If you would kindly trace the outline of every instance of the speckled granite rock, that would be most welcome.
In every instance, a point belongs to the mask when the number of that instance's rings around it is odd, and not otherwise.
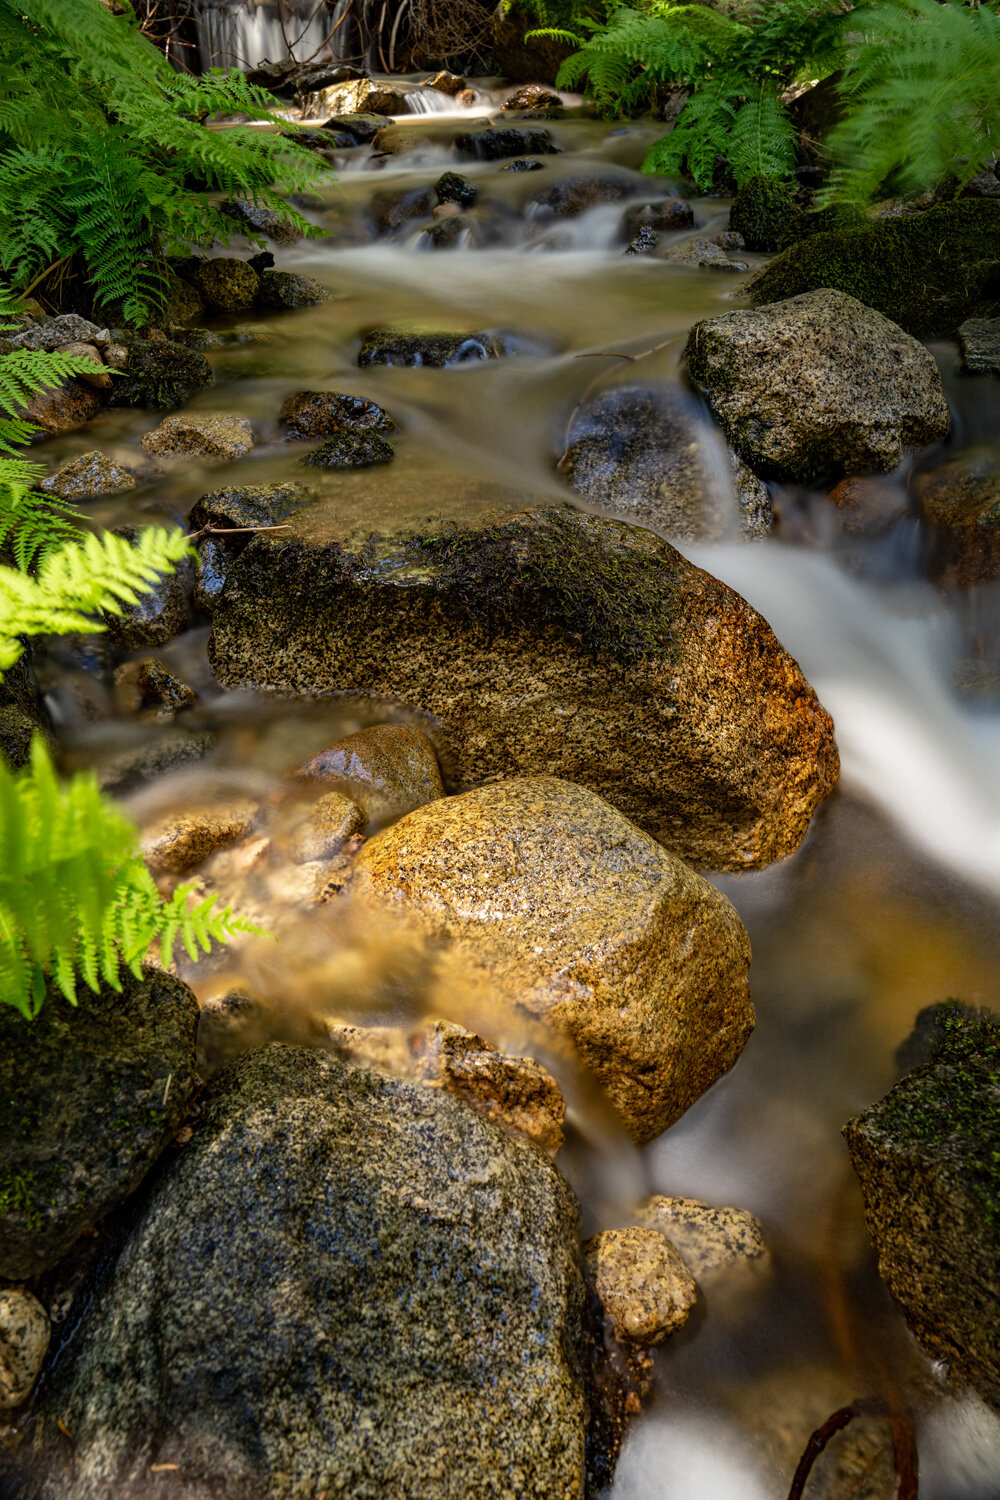
[[[253,826],[255,809],[252,805],[238,804],[187,809],[183,814],[172,813],[164,815],[143,829],[142,850],[144,861],[154,874],[181,874],[201,863],[218,850],[243,838]]]
[[[77,1009],[50,990],[39,1015],[31,1022],[7,1006],[0,1007],[0,1276],[24,1280],[54,1265],[84,1231],[136,1188],[183,1118],[194,1087],[196,1000],[185,984],[151,968],[140,982],[124,971],[121,995],[106,986],[96,995],[81,986]]]
[[[716,1208],[693,1199],[654,1195],[642,1206],[637,1215],[642,1225],[660,1231],[676,1248],[698,1282],[715,1272],[746,1261],[762,1258],[768,1253],[759,1221],[747,1211],[728,1208]]]
[[[28,1291],[16,1288],[0,1288],[0,1412],[12,1410],[21,1404],[30,1393],[39,1372],[47,1350],[50,1336],[49,1318],[38,1300]]]
[[[235,257],[222,257],[200,261],[194,268],[191,279],[208,307],[215,311],[244,311],[252,308],[260,292],[261,282],[257,271],[245,261]]]
[[[804,481],[830,473],[894,469],[907,449],[946,437],[951,424],[938,366],[925,348],[885,317],[843,293],[822,288],[760,309],[735,311],[694,325],[685,350],[690,376],[703,391],[734,449],[759,474],[780,479]]]
[[[649,1346],[658,1344],[685,1324],[698,1295],[689,1268],[671,1242],[654,1229],[635,1227],[600,1232],[583,1244],[585,1277],[592,1284],[617,1339]]]
[[[329,436],[342,431],[360,431],[369,430],[385,434],[395,432],[395,424],[385,411],[374,402],[348,393],[304,390],[294,393],[283,402],[278,419],[290,439],[306,439]]]
[[[974,374],[1000,374],[1000,318],[977,318],[967,320],[958,328],[958,342],[964,371]]]
[[[354,900],[395,915],[447,947],[449,961],[483,975],[486,987],[511,1006],[571,1040],[636,1139],[644,1143],[664,1130],[712,1083],[735,1063],[754,1025],[748,990],[749,943],[735,910],[713,887],[591,792],[555,778],[539,777],[502,783],[427,804],[367,843],[358,857],[351,889]]]
[[[1000,460],[993,449],[968,450],[959,458],[917,475],[912,484],[925,517],[936,529],[938,539],[931,567],[942,582],[962,586],[978,585],[1000,576]]]
[[[136,487],[138,480],[135,473],[114,461],[101,451],[95,449],[64,461],[54,473],[40,482],[39,489],[69,500],[87,498],[98,495],[128,491]]]
[[[178,1500],[285,1500],[322,1493],[352,1500],[505,1500],[582,1500],[586,1411],[576,1351],[581,1301],[578,1206],[558,1171],[533,1147],[495,1128],[448,1094],[300,1049],[273,1045],[247,1055],[214,1079],[192,1142],[173,1158],[47,1387],[43,1444],[27,1494],[37,1500],[149,1500],[152,1464],[178,1464],[162,1482]],[[57,1428],[56,1414],[75,1437],[70,1449]]]
[[[309,502],[312,493],[303,485],[285,483],[281,484],[235,486],[201,496],[189,512],[188,523],[193,533],[205,531],[220,533],[200,536],[195,545],[198,555],[193,594],[194,606],[210,615],[220,595],[229,569],[233,561],[249,543],[257,528],[280,525],[296,510]]]
[[[56,434],[75,430],[93,419],[102,409],[102,398],[98,391],[81,380],[70,378],[57,385],[38,392],[32,397],[19,414],[44,432]]]
[[[339,507],[328,531],[312,512],[291,518],[292,532],[257,536],[231,569],[215,612],[209,657],[224,685],[266,685],[296,692],[357,690],[385,695],[435,716],[435,743],[450,788],[546,771],[600,791],[627,816],[696,865],[740,869],[765,864],[797,848],[815,808],[837,782],[838,766],[830,719],[763,619],[740,598],[650,532],[567,508],[475,513],[460,500],[453,515],[433,516],[373,536],[369,514]]]
[[[295,862],[302,863],[326,859],[339,852],[345,843],[366,831],[368,821],[364,810],[348,797],[337,791],[330,791],[310,805],[291,833],[289,853]]]
[[[882,1100],[848,1123],[844,1132],[864,1197],[868,1226],[878,1253],[880,1273],[902,1308],[917,1339],[932,1358],[946,1362],[952,1380],[970,1385],[996,1410],[1000,1410],[1000,1167],[996,1145],[1000,1134],[1000,1019],[953,1004],[937,1008],[936,1024],[929,1040],[930,1060],[905,1076]]]
[[[657,384],[616,386],[585,402],[574,415],[559,467],[576,490],[592,504],[609,513],[649,524],[677,541],[705,541],[719,538],[738,529],[723,459],[715,439],[689,399],[675,385]]]
[[[367,820],[375,827],[383,824],[445,795],[440,769],[433,744],[419,728],[405,724],[386,723],[372,726],[347,736],[313,757],[300,768],[299,774],[309,779],[330,783],[364,809]]]
[[[225,413],[189,413],[165,418],[158,427],[143,435],[140,441],[144,450],[154,456],[177,457],[203,457],[233,459],[245,456],[254,450],[253,426],[248,418]]]

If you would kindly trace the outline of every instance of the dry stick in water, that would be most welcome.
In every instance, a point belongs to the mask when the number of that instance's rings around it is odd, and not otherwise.
[[[905,1413],[882,1398],[859,1399],[833,1413],[811,1436],[796,1470],[787,1500],[803,1500],[806,1483],[816,1460],[834,1436],[858,1416],[871,1415],[887,1419],[892,1431],[895,1467],[899,1482],[896,1500],[918,1500],[918,1459],[915,1438],[911,1420]]]
[[[612,358],[624,363],[635,363],[664,349],[678,338],[676,334],[636,354],[624,353],[612,351],[592,351],[580,353],[576,357],[580,359],[589,358]],[[603,377],[599,375],[586,386],[570,416],[564,438],[564,452],[557,464],[557,469],[562,469],[566,458],[569,446],[569,436],[576,418],[591,392],[599,383]]]
[[[209,524],[199,530],[186,536],[185,540],[193,542],[207,536],[268,532],[286,529],[290,529],[290,523],[282,523],[278,524],[223,528]]]

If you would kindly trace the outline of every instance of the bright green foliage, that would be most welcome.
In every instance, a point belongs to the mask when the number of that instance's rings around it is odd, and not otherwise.
[[[308,233],[315,233],[276,190],[299,190],[314,181],[319,170],[314,157],[275,134],[249,128],[211,129],[206,117],[237,113],[267,119],[274,100],[238,73],[214,70],[202,78],[177,75],[129,15],[115,15],[98,0],[0,0],[0,264],[16,286],[24,288],[55,263],[70,256],[81,257],[97,305],[121,301],[126,320],[143,323],[162,294],[162,251],[172,245],[204,245],[230,236],[234,227],[211,198],[221,192],[273,208]]]
[[[605,26],[589,26],[587,41],[560,69],[558,86],[574,87],[586,79],[588,90],[604,110],[652,106],[665,89],[688,89],[693,91],[672,132],[653,145],[643,170],[672,175],[685,172],[705,191],[713,186],[718,158],[723,158],[738,186],[757,176],[784,177],[794,168],[795,134],[781,96],[800,76],[819,77],[833,70],[838,60],[839,29],[850,0],[747,0],[736,19],[703,6],[656,0],[645,10],[618,8]]]
[[[971,8],[959,3],[938,4],[936,0],[895,0],[866,7],[853,15],[847,37],[850,58],[840,91],[847,111],[826,142],[835,165],[822,201],[867,202],[882,190],[904,195],[917,194],[955,177],[960,187],[976,176],[1000,149],[1000,22],[994,5]]]
[[[10,567],[0,567],[0,672],[10,667],[22,653],[22,635],[100,632],[107,628],[103,613],[121,614],[121,604],[131,604],[191,551],[190,544],[179,529],[146,528],[134,546],[112,532],[87,535],[47,551],[34,576]]]
[[[153,941],[160,940],[162,964],[169,966],[178,939],[192,958],[233,934],[258,930],[226,909],[215,910],[214,898],[190,906],[191,886],[180,887],[168,902],[161,898],[139,852],[137,829],[101,795],[93,773],[80,773],[60,784],[40,736],[33,743],[30,767],[15,773],[0,760],[0,996],[29,1018],[37,1014],[50,978],[71,1003],[76,1003],[79,981],[96,991],[102,980],[119,990],[122,964],[140,976],[142,960]]]

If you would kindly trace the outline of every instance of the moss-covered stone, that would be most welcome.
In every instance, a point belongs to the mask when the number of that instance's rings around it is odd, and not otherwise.
[[[327,531],[320,506],[291,517],[291,531],[257,536],[230,571],[215,611],[209,657],[225,686],[257,684],[305,693],[352,690],[393,698],[434,716],[441,728],[442,769],[452,789],[520,775],[551,773],[594,789],[667,846],[705,867],[739,868],[766,863],[797,847],[814,808],[837,781],[837,760],[829,718],[764,621],[738,595],[692,565],[654,533],[564,507],[479,512],[458,502],[452,520],[433,517],[374,533],[367,510],[352,524],[341,509]]]
[[[303,457],[302,463],[309,466],[328,469],[350,469],[367,467],[390,463],[395,459],[395,453],[390,444],[376,432],[370,431],[351,432],[343,431],[331,436],[318,448]]]
[[[260,291],[260,278],[253,266],[235,256],[201,260],[194,269],[193,279],[208,308],[217,311],[244,311],[254,306]]]
[[[365,335],[358,356],[358,364],[362,367],[374,365],[443,367],[501,357],[505,352],[503,335],[491,330],[468,334],[414,331],[404,326],[385,326],[369,330]]]
[[[374,402],[349,393],[328,391],[312,391],[302,390],[291,395],[283,402],[278,418],[290,439],[305,439],[330,436],[337,432],[368,430],[387,434],[395,431],[395,424],[385,411]]]
[[[182,406],[200,391],[214,384],[214,374],[208,360],[197,350],[169,340],[137,340],[128,347],[128,362],[126,372],[113,381],[108,400],[112,406],[146,407],[163,409]]]
[[[902,1079],[884,1099],[845,1126],[845,1135],[864,1195],[869,1228],[879,1253],[880,1270],[920,1342],[933,1358],[946,1361],[954,1377],[973,1386],[996,1410],[1000,1407],[1000,1018],[951,1002],[919,1020],[919,1049],[929,1060]]]
[[[730,229],[742,236],[745,248],[751,251],[777,251],[793,232],[800,215],[800,210],[794,199],[794,187],[785,180],[766,176],[756,176],[740,188],[732,204],[729,222]]]
[[[291,310],[320,304],[327,300],[328,294],[313,278],[296,273],[265,268],[261,277],[260,306],[275,310]]]
[[[953,332],[964,319],[995,303],[1000,294],[1000,201],[965,199],[913,214],[878,218],[857,227],[817,233],[789,247],[751,280],[748,290],[754,304],[772,303],[821,287],[844,291],[884,314],[909,332],[924,338]]]

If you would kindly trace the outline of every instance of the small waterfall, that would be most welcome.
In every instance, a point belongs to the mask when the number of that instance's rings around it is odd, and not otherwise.
[[[339,0],[333,9],[323,0],[196,0],[194,9],[202,68],[239,66],[244,69],[258,66],[265,61],[278,61],[290,56],[304,62],[320,55],[325,60],[338,61],[350,27],[338,24],[351,0]]]
[[[462,106],[457,104],[454,98],[438,89],[432,88],[416,88],[406,92],[406,97],[410,113],[417,115],[426,115],[462,111]]]

